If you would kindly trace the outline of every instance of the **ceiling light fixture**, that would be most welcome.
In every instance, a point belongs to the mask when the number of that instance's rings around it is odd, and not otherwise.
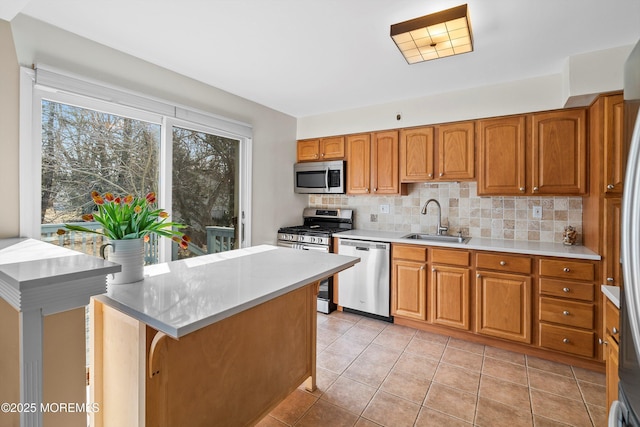
[[[411,64],[473,51],[473,42],[467,6],[467,4],[399,23],[391,25],[391,37],[409,64]]]

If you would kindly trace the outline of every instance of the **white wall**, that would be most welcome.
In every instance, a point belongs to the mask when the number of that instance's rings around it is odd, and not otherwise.
[[[252,203],[253,227],[252,244],[275,243],[277,229],[281,226],[301,223],[301,213],[308,201],[307,197],[293,194],[292,166],[295,161],[296,119],[292,117],[239,97],[172,72],[131,56],[19,14],[11,24],[19,64],[28,66],[40,63],[149,95],[193,107],[225,117],[253,125],[253,194]],[[12,143],[11,150],[16,149],[17,141]]]
[[[612,91],[622,89],[622,71],[624,62],[633,46],[625,46],[569,57],[563,69],[559,70],[557,74],[429,96],[362,108],[299,118],[297,128],[297,139],[372,131],[487,117],[562,108],[570,96]],[[396,121],[397,112],[402,112],[402,120]]]
[[[9,22],[0,20],[0,156],[2,163],[0,170],[0,182],[2,182],[2,203],[0,203],[0,238],[17,237],[19,233],[19,215],[18,158],[19,154],[18,147],[19,125],[18,121],[19,93],[19,69]]]

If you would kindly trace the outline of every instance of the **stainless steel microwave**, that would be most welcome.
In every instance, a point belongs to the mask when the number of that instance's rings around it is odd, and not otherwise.
[[[294,190],[296,193],[317,194],[341,194],[345,193],[345,161],[329,161],[327,162],[318,162],[296,163],[294,166]]]

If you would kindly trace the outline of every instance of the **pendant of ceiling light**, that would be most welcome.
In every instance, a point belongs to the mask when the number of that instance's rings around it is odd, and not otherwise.
[[[406,60],[410,64],[426,61],[473,51],[473,42],[467,4],[417,18],[392,25],[390,35]]]

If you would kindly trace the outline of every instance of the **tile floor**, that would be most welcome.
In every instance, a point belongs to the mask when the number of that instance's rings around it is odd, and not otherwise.
[[[423,331],[387,323],[348,313],[335,312],[330,315],[318,314],[317,391],[311,394],[300,387],[258,424],[262,427],[303,426],[337,427],[342,426],[387,426],[392,427],[415,426],[477,426],[481,427],[518,426],[606,426],[605,389],[604,374]]]

